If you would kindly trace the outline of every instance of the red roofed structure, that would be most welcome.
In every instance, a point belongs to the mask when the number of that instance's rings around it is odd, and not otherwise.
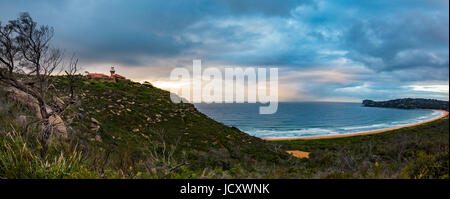
[[[118,74],[113,74],[115,75],[111,75],[110,78],[114,78],[125,79],[125,77]]]
[[[87,75],[85,76],[92,77],[109,77],[107,75],[100,73],[87,73]]]
[[[92,79],[102,81],[115,81],[117,79],[126,79],[125,77],[118,74],[115,74],[115,70],[114,67],[111,67],[110,73],[112,74],[109,76],[105,74],[99,73],[88,73],[87,71],[85,72],[86,74],[85,76],[90,79]]]

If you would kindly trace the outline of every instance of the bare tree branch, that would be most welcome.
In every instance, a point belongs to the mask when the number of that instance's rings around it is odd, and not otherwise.
[[[77,79],[77,73],[79,69],[78,66],[78,59],[75,58],[75,55],[72,55],[68,66],[65,72],[69,81],[69,86],[70,98],[73,99],[74,97],[74,84]]]
[[[62,55],[61,50],[51,47],[50,42],[54,35],[53,28],[46,26],[38,26],[36,22],[32,19],[28,13],[22,13],[18,19],[10,21],[4,27],[0,22],[0,81],[12,87],[28,94],[35,98],[38,103],[41,118],[45,124],[44,129],[48,129],[49,118],[55,114],[48,111],[48,107],[47,93],[49,86],[49,78],[56,68],[61,67]]]

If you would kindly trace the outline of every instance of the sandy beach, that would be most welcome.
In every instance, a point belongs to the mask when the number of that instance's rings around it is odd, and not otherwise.
[[[435,118],[420,122],[417,123],[404,125],[385,129],[374,130],[355,133],[342,134],[336,135],[313,136],[307,137],[287,138],[264,138],[264,140],[269,140],[273,141],[280,140],[303,140],[318,139],[335,138],[346,137],[364,135],[375,134],[385,132],[402,128],[415,126],[433,121],[440,119],[447,116],[449,112],[442,110],[434,110],[432,111],[437,111],[442,113],[441,115]]]

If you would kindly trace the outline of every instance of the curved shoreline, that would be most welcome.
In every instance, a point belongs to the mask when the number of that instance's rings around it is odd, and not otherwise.
[[[434,110],[434,109],[431,111],[437,111],[442,113],[441,115],[435,118],[427,120],[412,124],[408,124],[390,128],[376,130],[366,131],[361,132],[344,134],[332,135],[314,136],[304,137],[284,138],[263,138],[264,140],[273,141],[297,140],[308,140],[317,139],[336,138],[347,137],[363,135],[367,135],[381,133],[394,130],[400,129],[402,128],[415,126],[430,122],[446,117],[449,113],[449,112],[442,110]]]

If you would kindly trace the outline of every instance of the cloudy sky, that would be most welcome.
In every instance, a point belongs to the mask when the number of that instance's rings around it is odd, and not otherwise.
[[[134,1],[118,0],[62,0],[32,1],[20,0],[10,1],[0,0],[0,19],[3,23],[18,16],[19,12],[28,12],[39,24],[47,24],[55,28],[54,45],[65,50],[67,56],[75,52],[84,71],[108,73],[109,66],[115,66],[118,73],[137,81],[148,80],[161,87],[170,86],[168,81],[170,72],[174,67],[192,67],[192,59],[202,59],[203,67],[224,66],[238,66],[279,67],[280,101],[359,101],[366,98],[380,100],[404,97],[422,97],[449,100],[449,0],[388,0],[366,1],[336,0],[287,0],[281,1],[257,0],[191,0]]]

